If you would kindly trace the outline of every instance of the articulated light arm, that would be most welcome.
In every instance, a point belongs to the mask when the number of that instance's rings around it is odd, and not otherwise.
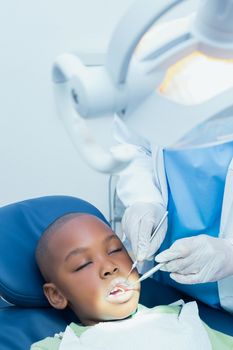
[[[130,149],[114,154],[97,143],[91,135],[83,118],[91,118],[108,114],[121,114],[127,111],[132,111],[155,90],[161,81],[162,74],[170,65],[194,50],[199,50],[218,57],[233,57],[233,0],[208,0],[202,1],[193,24],[189,31],[176,36],[171,40],[152,50],[139,61],[133,59],[133,54],[137,45],[147,30],[172,8],[186,0],[136,0],[117,27],[112,37],[107,54],[106,65],[86,67],[75,55],[67,54],[61,55],[54,64],[53,73],[53,78],[55,85],[55,94],[62,118],[71,137],[78,151],[91,167],[101,172],[114,173],[125,167],[135,154]],[[79,115],[74,115],[76,110]]]
[[[135,155],[135,150],[128,146],[123,149],[118,150],[114,153],[109,150],[105,150],[102,146],[97,143],[88,129],[84,119],[81,116],[87,117],[95,114],[100,115],[112,112],[112,113],[119,112],[125,108],[127,101],[127,89],[120,84],[125,81],[129,64],[135,48],[138,42],[151,25],[174,6],[185,0],[178,0],[168,1],[164,6],[164,1],[158,1],[150,0],[143,4],[144,12],[141,11],[142,4],[142,0],[138,0],[134,5],[117,28],[109,47],[106,66],[86,67],[75,55],[69,54],[64,54],[57,58],[53,68],[53,80],[55,84],[55,97],[59,112],[66,128],[77,150],[84,160],[93,168],[101,172],[108,173],[113,173],[118,172],[128,165]],[[76,109],[79,114],[74,111]]]
[[[154,24],[164,15],[185,0],[171,0],[167,1],[161,0],[136,0],[128,12],[119,23],[112,37],[107,54],[106,65],[106,69],[116,85],[125,83],[126,78],[130,62],[136,47],[143,36],[150,28]]]
[[[87,164],[94,169],[104,173],[118,172],[128,164],[135,155],[135,150],[131,145],[116,149],[115,153],[105,149],[100,145],[96,141],[90,132],[85,121],[75,110],[73,105],[78,97],[75,95],[75,91],[71,87],[72,76],[78,72],[79,76],[87,74],[85,68],[76,56],[69,54],[64,54],[59,57],[54,65],[53,74],[53,79],[55,83],[54,89],[56,104],[57,104],[58,112],[69,135],[76,149]]]

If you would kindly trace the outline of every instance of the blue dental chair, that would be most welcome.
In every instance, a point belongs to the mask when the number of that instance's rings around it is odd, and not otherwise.
[[[30,349],[31,344],[47,336],[51,336],[65,329],[66,325],[76,320],[75,315],[70,311],[61,311],[51,308],[44,297],[42,289],[43,280],[36,266],[34,255],[34,251],[40,236],[49,225],[62,215],[73,212],[88,213],[96,216],[108,223],[99,210],[89,203],[77,198],[66,196],[49,196],[23,201],[0,208],[0,295],[5,299],[0,299],[0,350],[21,350]],[[161,284],[151,279],[143,281],[140,302],[149,307],[173,302],[179,299],[187,300],[191,299],[170,287]],[[233,336],[233,316],[223,311],[213,309],[199,302],[200,316],[210,327]]]

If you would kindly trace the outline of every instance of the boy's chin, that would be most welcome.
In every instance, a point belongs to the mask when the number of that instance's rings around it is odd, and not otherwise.
[[[130,317],[134,314],[136,313],[137,309],[137,307],[134,308],[134,309],[127,313],[122,314],[118,319],[119,320],[121,320],[126,319]]]
[[[100,322],[105,322],[118,321],[126,319],[130,317],[136,312],[138,307],[138,303],[134,304],[136,305],[126,308],[128,309],[123,310],[119,310],[120,308],[119,307],[117,311],[116,308],[109,313],[93,319],[85,319],[87,320],[80,319],[81,323],[85,326],[89,326],[97,324]]]
[[[126,319],[130,317],[136,312],[138,307],[138,303],[134,303],[134,305],[132,305],[129,307],[127,307],[123,308],[122,305],[118,307],[116,307],[112,314],[108,319],[105,319],[105,321],[109,321],[120,320]],[[117,308],[119,309],[117,311],[116,308]]]

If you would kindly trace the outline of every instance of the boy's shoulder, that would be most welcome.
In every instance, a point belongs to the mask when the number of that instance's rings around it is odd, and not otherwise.
[[[59,336],[56,336],[52,337],[48,337],[42,340],[35,343],[31,346],[31,350],[58,350],[61,342],[61,338]]]
[[[44,339],[33,344],[32,345],[30,350],[58,350],[63,336],[63,332],[58,333],[60,334],[55,334],[55,336],[53,337],[48,337]],[[78,337],[90,327],[87,326],[83,326],[79,324],[72,322],[69,326],[74,332]]]

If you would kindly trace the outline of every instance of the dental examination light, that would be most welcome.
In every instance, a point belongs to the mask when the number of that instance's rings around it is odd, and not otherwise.
[[[105,64],[88,66],[75,54],[67,53],[60,55],[56,60],[53,67],[53,78],[56,102],[63,121],[70,135],[72,140],[80,154],[90,166],[101,172],[112,173],[120,171],[132,160],[135,154],[134,149],[126,145],[121,149],[107,150],[96,142],[88,129],[85,119],[116,114],[121,117],[133,112],[150,95],[160,86],[169,67],[185,57],[195,52],[220,59],[233,59],[233,0],[201,0],[196,14],[192,15],[188,25],[179,31],[171,34],[167,39],[153,43],[153,47],[144,50],[143,54],[135,55],[135,49],[140,47],[141,40],[148,30],[167,13],[186,0],[136,0],[129,10],[119,23],[111,38],[106,57]]]

